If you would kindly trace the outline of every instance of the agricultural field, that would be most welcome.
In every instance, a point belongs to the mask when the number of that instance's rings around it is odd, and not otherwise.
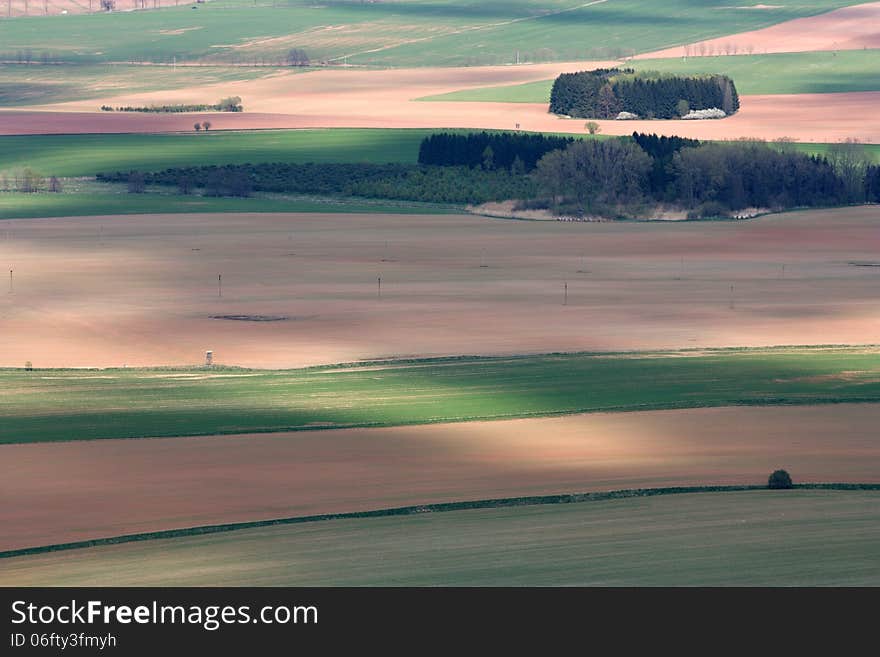
[[[134,66],[113,64],[37,65],[0,64],[0,107],[13,107],[84,100],[102,96],[173,90],[197,86],[214,85],[259,79],[276,74],[281,70],[288,75],[302,70],[297,68],[275,69],[271,68],[204,66],[195,67],[149,66]],[[218,98],[206,98],[204,102],[215,102]]]
[[[122,186],[113,191],[102,193],[47,193],[31,194],[7,192],[0,194],[0,220],[11,218],[36,218],[108,215],[118,216],[162,213],[172,214],[233,212],[264,213],[379,213],[383,214],[452,213],[456,209],[426,203],[364,199],[273,195],[245,198],[186,196],[168,193],[127,194]]]
[[[867,402],[880,402],[880,351],[873,348],[797,349],[628,354],[535,356],[504,359],[409,361],[302,370],[107,369],[65,372],[8,370],[0,372],[0,388],[3,392],[1,443],[222,434],[356,426],[378,426],[548,415],[594,411],[618,411],[709,406]]]
[[[876,301],[880,264],[880,155],[880,3],[816,0],[780,5],[688,0],[387,0],[216,0],[194,3],[119,1],[110,13],[78,1],[12,2],[0,24],[0,456],[4,465],[0,585],[366,585],[705,585],[878,585],[880,521],[880,304]],[[559,74],[617,66],[677,74],[730,75],[740,91],[740,111],[719,121],[600,121],[596,126],[548,113],[549,86]],[[466,140],[433,140],[436,167],[416,168],[422,139],[437,132],[474,130],[561,134],[592,140],[533,167],[548,143],[540,139]],[[832,156],[820,162],[760,147],[703,145],[674,159],[661,140],[606,141],[635,131],[713,141],[785,138],[785,148]],[[792,473],[793,490],[767,490],[768,475],[781,467]],[[352,167],[213,167],[259,163],[348,164]],[[205,105],[240,96],[242,112],[213,112]],[[174,110],[162,112],[101,111],[102,106]]]
[[[362,360],[477,354],[511,355],[528,353],[643,350],[812,344],[876,344],[879,208],[866,207],[794,212],[745,221],[576,223],[502,220],[470,215],[297,214],[247,213],[83,217],[47,220],[4,220],[0,225],[0,263],[14,271],[14,293],[0,293],[0,314],[6,339],[0,343],[0,366],[21,368],[28,359],[37,367],[185,366],[203,363],[205,349],[213,349],[218,363],[257,368],[290,368]],[[224,315],[287,317],[273,322],[217,320]],[[222,298],[216,286],[222,273]]]
[[[143,542],[0,560],[0,583],[8,585],[87,585],[194,586],[207,585],[320,586],[324,585],[467,586],[603,585],[608,586],[742,586],[877,585],[880,536],[880,493],[845,491],[753,491],[675,495],[545,506],[421,514],[417,516],[339,520]]]
[[[572,61],[646,52],[690,42],[751,30],[853,4],[852,0],[802,0],[795,5],[773,6],[759,10],[733,6],[720,1],[668,0],[609,0],[605,1],[553,0],[507,2],[464,0],[412,0],[384,3],[335,1],[318,5],[306,0],[255,4],[247,0],[214,0],[192,9],[190,5],[154,11],[24,18],[0,23],[1,58],[15,61],[22,55],[38,62],[45,58],[73,62],[180,62],[278,64],[291,48],[305,49],[312,61],[363,66],[448,66],[506,64],[518,61]]]
[[[421,130],[343,130],[257,131],[146,135],[76,135],[8,136],[0,137],[0,173],[30,167],[47,176],[93,176],[97,173],[133,169],[152,171],[173,167],[198,165],[206,163],[225,164],[256,162],[396,162],[413,163],[417,161],[419,142],[431,131]]]
[[[687,75],[710,73],[726,74],[734,79],[739,93],[747,95],[831,93],[880,91],[880,50],[855,50],[834,52],[815,52],[751,55],[632,60],[620,65],[640,71],[657,71],[670,74]],[[467,102],[549,103],[553,79],[516,85],[471,89],[419,99],[429,101]]]
[[[712,485],[751,485],[765,481],[769,469],[784,465],[798,482],[877,482],[876,465],[880,452],[876,436],[880,403],[806,405],[740,406],[654,411],[610,412],[521,419],[199,437],[16,444],[1,447],[7,469],[4,480],[6,507],[0,551],[191,527],[451,502],[556,494],[563,492]]]

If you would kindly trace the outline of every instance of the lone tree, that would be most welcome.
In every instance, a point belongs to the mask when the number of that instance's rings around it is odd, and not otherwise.
[[[143,173],[139,171],[130,171],[128,178],[128,193],[144,193],[145,189],[145,177]]]
[[[208,131],[212,125],[210,121],[204,121],[202,124],[204,131]]]
[[[768,479],[768,488],[773,489],[789,489],[793,488],[792,480],[788,472],[780,469],[773,472]]]
[[[307,54],[304,50],[295,47],[288,52],[286,59],[289,66],[309,66],[310,60]]]
[[[197,123],[199,122],[195,123],[193,127],[194,127],[195,131],[200,131],[202,126],[201,127],[201,123]]]
[[[589,134],[594,135],[601,131],[601,126],[597,122],[593,121],[590,121],[585,124],[585,128],[588,130]]]
[[[683,117],[689,113],[690,109],[690,105],[688,101],[684,99],[680,99],[677,104],[677,112],[680,117]]]

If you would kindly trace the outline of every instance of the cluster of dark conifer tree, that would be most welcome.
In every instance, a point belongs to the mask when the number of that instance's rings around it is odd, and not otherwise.
[[[554,136],[537,133],[505,132],[484,132],[458,133],[436,133],[422,140],[419,151],[418,162],[424,165],[481,167],[486,168],[503,168],[520,173],[532,171],[540,158],[550,151],[564,148],[575,140],[571,137]]]
[[[662,75],[648,72],[636,73],[631,69],[600,69],[560,75],[555,81],[551,91],[550,112],[580,118],[615,119],[620,112],[628,112],[646,119],[677,119],[692,110],[717,108],[729,115],[739,110],[739,98],[733,81],[725,75],[712,74],[693,76]]]

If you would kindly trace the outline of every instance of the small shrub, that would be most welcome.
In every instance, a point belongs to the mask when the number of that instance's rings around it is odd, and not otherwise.
[[[688,212],[687,219],[694,219],[721,218],[729,216],[729,211],[727,207],[716,201],[707,201]]]
[[[768,479],[768,489],[789,489],[793,488],[792,479],[787,471],[781,469],[773,472]]]

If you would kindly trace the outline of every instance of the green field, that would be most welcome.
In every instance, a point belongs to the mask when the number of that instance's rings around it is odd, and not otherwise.
[[[0,219],[139,214],[227,212],[389,213],[423,214],[453,212],[452,208],[424,203],[365,199],[293,197],[285,198],[280,195],[247,198],[186,196],[154,193],[135,194],[121,193],[64,193],[60,194],[40,193],[36,194],[0,193]]]
[[[45,176],[91,176],[97,173],[133,169],[152,171],[181,166],[267,162],[361,162],[384,163],[391,162],[416,163],[420,141],[435,130],[351,129],[312,129],[306,130],[219,131],[207,133],[92,135],[52,135],[0,136],[0,174],[29,166]]]
[[[590,585],[623,586],[685,585],[732,586],[880,585],[880,493],[864,491],[817,491],[798,490],[703,493],[499,509],[459,511],[269,527],[218,534],[133,543],[0,560],[0,585],[57,586],[222,586],[433,585],[472,586]]]
[[[477,88],[424,97],[416,99],[420,101],[443,102],[494,102],[517,103],[549,103],[553,80],[541,80],[539,81],[520,84]]]
[[[0,370],[0,444],[8,443],[140,437],[202,435],[364,426],[382,426],[602,411],[617,411],[718,406],[739,404],[758,405],[880,401],[880,352],[870,348],[792,348],[608,355],[573,354],[496,358],[461,358],[388,362],[384,364],[285,370],[206,369]],[[39,365],[39,355],[21,354],[31,358]]]
[[[215,0],[193,11],[190,4],[154,11],[20,18],[0,22],[0,59],[16,61],[23,57],[39,62],[45,57],[70,62],[154,62],[189,61],[275,64],[292,48],[303,48],[313,61],[380,66],[466,65],[509,63],[518,61],[594,59],[647,51],[758,28],[852,4],[854,0],[806,0],[756,11],[722,0],[608,0],[599,3],[582,0],[405,0],[369,3],[358,0],[333,0],[321,3],[304,0],[279,1]]]
[[[277,72],[277,68],[232,67],[132,66],[112,64],[42,65],[25,65],[9,64],[0,66],[0,106],[9,107],[65,102],[93,98],[102,95],[112,95],[167,90],[242,80],[252,80]],[[203,99],[207,103],[216,102],[220,97]],[[285,68],[285,72],[304,70]]]
[[[740,94],[784,94],[880,91],[880,50],[854,50],[852,51],[788,53],[763,55],[750,55],[680,58],[643,60],[635,60],[621,65],[643,71],[659,71],[663,73],[686,74],[714,73],[725,74],[733,78]],[[472,89],[421,98],[425,101],[549,103],[552,79],[523,84]]]

